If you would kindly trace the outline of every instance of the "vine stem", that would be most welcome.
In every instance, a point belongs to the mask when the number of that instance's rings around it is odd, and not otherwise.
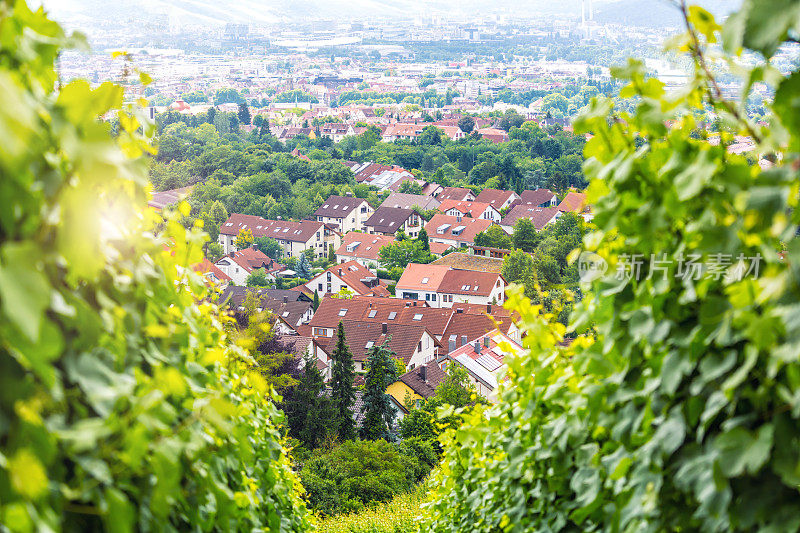
[[[673,1],[680,11],[686,27],[692,41],[691,52],[696,63],[702,70],[708,82],[708,87],[709,97],[712,103],[716,103],[724,107],[726,111],[736,118],[746,129],[749,135],[760,145],[764,140],[761,134],[755,130],[745,116],[743,116],[740,110],[725,98],[720,87],[709,66],[699,39],[694,27],[690,20],[686,0]]]

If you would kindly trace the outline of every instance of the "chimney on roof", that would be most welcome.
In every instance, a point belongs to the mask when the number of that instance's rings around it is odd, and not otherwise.
[[[340,269],[342,268],[338,269],[338,275],[341,276],[342,276],[342,269]]]
[[[283,303],[288,303],[288,296],[283,296]]]
[[[388,330],[388,324],[386,323],[382,323],[382,334],[387,334]]]
[[[491,313],[492,311],[492,304],[486,304],[486,311],[487,313]]]
[[[407,308],[411,306],[411,302],[405,302],[405,307]]]
[[[419,368],[419,375],[422,380],[422,381],[427,383],[426,369],[426,365],[422,364]]]
[[[480,354],[481,352],[481,345],[479,340],[476,340],[474,344],[474,350],[476,354]]]
[[[462,335],[461,338],[461,346],[466,345],[467,343],[467,337],[466,335]]]
[[[453,352],[456,348],[456,339],[450,339],[448,349],[449,347],[449,352]]]
[[[349,191],[343,194],[346,196],[354,196],[352,195],[354,194]]]

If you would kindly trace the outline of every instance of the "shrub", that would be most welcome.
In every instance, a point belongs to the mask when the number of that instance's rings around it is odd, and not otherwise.
[[[203,278],[187,267],[202,260],[203,232],[182,228],[177,212],[162,219],[146,207],[146,164],[142,154],[153,151],[144,136],[154,129],[133,112],[116,111],[120,134],[112,140],[109,125],[98,118],[122,106],[123,88],[107,82],[92,90],[86,81],[76,80],[54,89],[57,78],[53,64],[63,45],[75,42],[41,12],[31,13],[22,2],[0,3],[0,85],[7,112],[0,112],[0,129],[4,137],[0,151],[0,391],[0,524],[9,531],[292,530],[306,529],[307,518],[275,424],[279,415],[262,378],[251,370],[252,359],[231,341],[224,328],[231,321],[215,306],[205,302],[209,296]],[[188,216],[188,204],[181,204],[181,216]]]
[[[800,298],[797,177],[800,134],[797,69],[787,79],[772,71],[776,88],[772,128],[753,127],[737,102],[723,101],[705,58],[706,44],[717,43],[721,29],[710,14],[695,6],[684,11],[690,31],[671,42],[692,54],[696,72],[686,90],[667,95],[662,83],[646,75],[644,65],[634,61],[617,73],[629,81],[621,95],[635,98],[635,114],[617,112],[609,100],[596,100],[575,126],[577,131],[596,134],[586,145],[589,202],[595,206],[594,231],[584,239],[585,246],[609,263],[609,271],[594,280],[570,327],[581,334],[568,349],[556,348],[567,328],[542,320],[541,309],[513,293],[508,304],[520,313],[530,356],[510,359],[507,383],[495,408],[470,416],[449,444],[433,498],[434,531],[796,531],[800,525],[800,446],[800,380],[798,302]],[[797,32],[798,19],[786,20],[780,0],[745,0],[742,12],[729,17],[724,33],[726,50],[737,51],[743,44],[771,58],[790,28]],[[724,132],[719,147],[700,139],[694,117],[710,108],[724,117],[733,130],[751,136],[757,151],[789,146],[768,171],[727,150],[734,137]],[[645,257],[638,276],[631,259]],[[747,75],[757,77],[769,66],[759,65]],[[777,256],[785,242],[785,258]],[[759,272],[748,272],[757,261]]]
[[[315,510],[325,515],[356,511],[371,503],[388,501],[396,495],[411,489],[413,485],[428,473],[421,474],[426,469],[430,471],[429,463],[421,463],[430,460],[431,450],[422,443],[411,443],[400,448],[383,440],[369,441],[354,440],[345,442],[330,450],[317,450],[304,464],[300,472],[302,482],[307,491],[309,504]]]

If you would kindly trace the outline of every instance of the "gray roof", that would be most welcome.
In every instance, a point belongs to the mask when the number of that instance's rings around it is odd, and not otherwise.
[[[389,195],[385,201],[381,205],[381,207],[390,207],[412,209],[416,206],[424,210],[428,210],[437,208],[441,202],[435,198],[428,196],[403,193],[398,193],[396,192]]]

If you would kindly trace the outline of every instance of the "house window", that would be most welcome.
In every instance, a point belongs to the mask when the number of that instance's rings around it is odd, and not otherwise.
[[[323,285],[322,283],[318,283],[318,291],[320,291],[320,293],[323,289]]]
[[[338,316],[343,317],[346,315],[347,311],[347,309],[340,309]]]
[[[374,318],[376,316],[377,312],[377,310],[371,310],[368,315],[369,318]]]
[[[389,313],[388,318],[389,320],[393,320],[396,318],[397,314],[397,312],[393,312],[395,311]]]
[[[418,351],[422,352],[422,343],[421,340],[418,344]]]

